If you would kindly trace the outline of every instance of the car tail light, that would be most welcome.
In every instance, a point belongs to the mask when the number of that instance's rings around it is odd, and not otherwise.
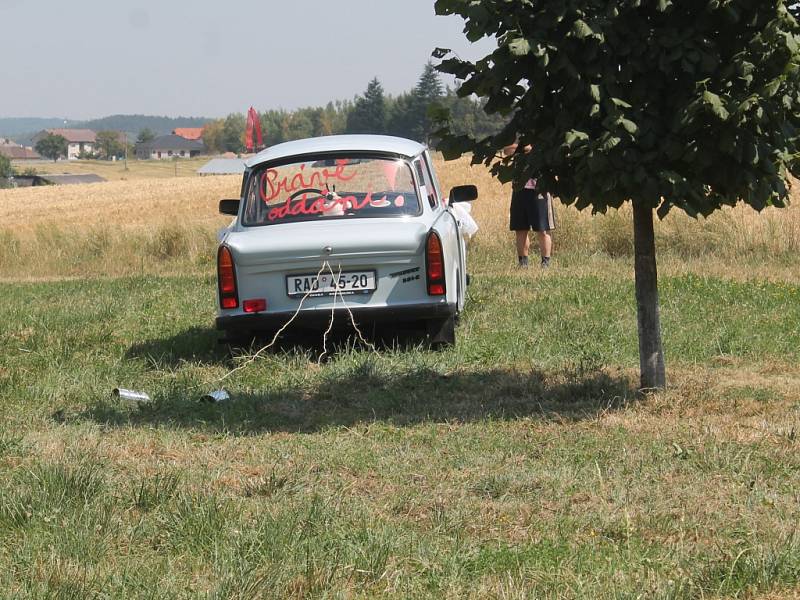
[[[444,259],[441,241],[437,233],[431,230],[426,241],[426,265],[428,294],[436,296],[445,295],[446,291],[445,282]]]
[[[248,299],[243,301],[243,309],[245,313],[252,313],[265,312],[267,304],[266,299]]]
[[[219,247],[217,263],[218,269],[218,281],[220,305],[223,309],[233,309],[239,307],[234,261],[230,250],[225,246]]]

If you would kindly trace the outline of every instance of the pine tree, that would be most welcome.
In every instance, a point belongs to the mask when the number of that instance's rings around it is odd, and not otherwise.
[[[363,97],[357,98],[354,105],[347,118],[347,133],[360,133],[381,134],[386,133],[387,117],[385,93],[379,81],[376,76],[368,85]]]
[[[442,85],[435,67],[429,61],[425,66],[417,84],[411,92],[400,96],[395,103],[389,125],[389,129],[393,134],[414,139],[421,142],[430,143],[431,133],[435,128],[434,124],[428,116],[428,110],[431,105],[439,101],[443,96]]]
[[[414,94],[421,100],[428,104],[435,101],[439,100],[443,95],[442,85],[437,70],[431,61],[427,62],[414,90]]]

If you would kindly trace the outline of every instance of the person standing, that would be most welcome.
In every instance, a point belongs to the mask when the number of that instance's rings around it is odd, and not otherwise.
[[[519,268],[528,268],[529,243],[529,231],[536,231],[541,260],[541,268],[549,268],[553,244],[551,231],[555,228],[555,216],[551,194],[538,190],[536,178],[531,178],[525,184],[523,188],[514,190],[512,194],[510,212],[510,230],[515,232]],[[504,150],[504,155],[509,156],[516,151],[517,145],[513,144]],[[526,147],[526,153],[531,148]]]

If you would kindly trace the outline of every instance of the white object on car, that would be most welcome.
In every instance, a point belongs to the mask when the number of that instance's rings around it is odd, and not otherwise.
[[[476,234],[479,228],[478,224],[471,215],[471,205],[468,203],[454,203],[451,208],[455,214],[461,231],[464,235],[470,238]]]

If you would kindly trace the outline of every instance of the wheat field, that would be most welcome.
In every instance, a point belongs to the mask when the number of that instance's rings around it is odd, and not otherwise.
[[[230,221],[217,213],[218,199],[239,197],[240,176],[158,178],[145,167],[130,170],[130,179],[93,184],[0,190],[0,277],[7,280],[181,272],[209,266],[213,256],[217,231]],[[722,210],[707,219],[696,220],[676,213],[657,223],[657,240],[660,262],[666,270],[710,270],[734,277],[753,275],[774,279],[795,278],[799,273],[794,260],[800,250],[800,208],[796,204],[786,209],[766,209],[762,215],[745,206]],[[507,224],[511,189],[495,180],[482,165],[472,166],[466,158],[448,163],[437,158],[437,168],[444,190],[462,183],[475,183],[479,189],[480,199],[473,203],[473,213],[481,228],[474,242],[477,270],[510,268],[514,265],[513,245]],[[633,250],[630,208],[595,216],[562,205],[557,207],[556,256],[578,266],[601,260],[618,270],[629,270]],[[747,263],[747,270],[737,268]]]

